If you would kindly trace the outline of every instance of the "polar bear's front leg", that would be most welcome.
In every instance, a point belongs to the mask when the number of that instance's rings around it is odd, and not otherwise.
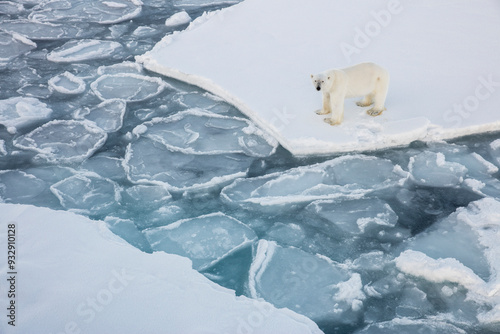
[[[328,114],[332,112],[331,107],[330,94],[328,93],[323,93],[323,106],[321,110],[317,110],[316,113],[316,114],[320,115],[324,115]]]
[[[325,118],[324,121],[329,124],[332,125],[337,125],[342,123],[344,116],[344,97],[338,94],[335,96],[330,98],[331,100],[331,106],[332,114],[330,118]]]

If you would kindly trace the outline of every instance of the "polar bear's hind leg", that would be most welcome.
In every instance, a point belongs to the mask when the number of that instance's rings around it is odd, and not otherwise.
[[[382,80],[381,77],[377,77],[377,81],[374,92],[372,93],[373,97],[374,106],[366,112],[371,116],[377,116],[387,109],[384,106],[388,90],[388,86],[389,78],[383,78],[386,80]]]
[[[372,105],[374,103],[373,100],[373,94],[371,93],[372,94],[367,94],[364,98],[356,103],[358,106],[362,107],[366,107]]]

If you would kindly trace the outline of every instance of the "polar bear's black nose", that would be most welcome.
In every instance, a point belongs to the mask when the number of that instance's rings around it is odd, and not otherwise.
[[[318,86],[316,87],[317,91],[320,91],[322,89],[320,88],[322,87]]]

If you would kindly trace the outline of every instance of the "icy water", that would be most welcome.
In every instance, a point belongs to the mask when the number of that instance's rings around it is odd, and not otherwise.
[[[431,282],[402,272],[395,261],[404,250],[421,251],[433,258],[456,258],[482,280],[487,281],[495,274],[475,233],[453,212],[483,198],[500,199],[500,143],[497,134],[475,136],[448,143],[427,144],[415,141],[410,147],[373,153],[299,159],[291,156],[235,108],[197,88],[149,73],[133,62],[135,57],[149,50],[165,35],[188,24],[168,28],[164,23],[168,17],[184,9],[192,18],[230,4],[188,5],[159,0],[97,2],[93,1],[51,1],[38,5],[38,1],[24,0],[15,2],[2,1],[0,8],[0,201],[28,204],[72,211],[107,222],[111,230],[145,252],[164,251],[190,257],[195,268],[215,282],[247,296],[264,299],[279,307],[287,307],[312,319],[327,333],[489,333],[491,329],[479,324],[478,315],[491,309],[492,305],[468,298],[466,288],[454,282]]]

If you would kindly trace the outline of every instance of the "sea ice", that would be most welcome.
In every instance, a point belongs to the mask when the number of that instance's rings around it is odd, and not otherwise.
[[[148,210],[157,209],[165,205],[172,200],[172,197],[168,190],[164,186],[158,185],[136,185],[126,189],[126,190],[122,195],[124,202],[131,205],[148,209]]]
[[[49,79],[48,83],[51,88],[56,91],[62,94],[75,95],[83,93],[86,89],[86,85],[84,81],[80,78],[71,73],[67,71],[54,77]]]
[[[48,184],[33,175],[23,171],[13,170],[4,170],[0,172],[0,202],[27,204],[32,204],[36,203],[35,200],[44,190],[48,188]]]
[[[142,125],[147,127],[147,131],[144,136],[160,143],[172,151],[179,151],[188,154],[212,154],[241,153],[255,157],[267,157],[275,151],[278,143],[272,138],[264,133],[248,120],[241,118],[222,116],[196,109],[187,110],[166,118],[156,118]]]
[[[0,1],[0,14],[13,15],[18,15],[25,11],[25,7],[21,4],[10,1]]]
[[[497,139],[490,143],[489,151],[494,160],[495,164],[500,167],[500,139]]]
[[[384,201],[377,198],[367,198],[369,199],[349,200],[348,201],[322,200],[313,202],[306,207],[306,211],[313,217],[315,215],[322,217],[325,221],[321,226],[317,226],[323,229],[330,230],[333,226],[348,235],[358,235],[366,233],[373,235],[385,228],[390,228],[395,226],[398,220],[398,217],[389,205]]]
[[[0,140],[0,155],[3,155],[4,156],[8,154],[8,152],[6,148],[5,141],[1,139]]]
[[[120,199],[120,189],[116,183],[108,179],[102,178],[97,174],[90,172],[85,173],[80,173],[60,181],[50,187],[53,194],[57,197],[64,208],[71,211],[92,216],[107,214],[114,211],[118,208]]]
[[[359,274],[349,272],[340,265],[324,257],[310,254],[294,247],[284,248],[279,246],[274,242],[261,239],[254,252],[254,258],[249,275],[249,293],[254,298],[262,298],[279,308],[287,307],[316,321],[336,321],[346,324],[355,323],[362,312],[365,295],[362,291],[363,286]]]
[[[110,100],[106,100],[91,109],[87,108],[83,108],[78,110],[75,114],[75,118],[84,118],[88,120],[93,121],[97,126],[101,128],[108,133],[116,132],[121,128],[123,124],[123,120],[126,110],[126,101],[119,99],[112,99]]]
[[[46,104],[39,101],[38,99],[29,97],[13,97],[5,100],[0,100],[0,124],[4,125],[10,133],[16,133],[19,128],[39,122],[46,119],[51,115],[52,111]]]
[[[121,99],[127,102],[137,102],[149,99],[161,93],[165,88],[170,87],[164,81],[159,78],[146,76],[133,73],[119,73],[121,74],[103,75],[95,81],[91,83],[91,87],[95,94],[102,100],[117,99]]]
[[[447,218],[434,225],[427,231],[416,236],[404,245],[406,249],[396,258],[395,263],[398,269],[404,273],[434,283],[449,283],[460,286],[465,292],[468,300],[487,307],[477,315],[482,326],[494,328],[498,328],[499,322],[494,315],[500,308],[500,304],[498,272],[500,272],[500,256],[498,240],[498,231],[500,227],[500,202],[490,198],[486,198],[470,203],[467,207],[458,209]],[[441,298],[445,299],[456,292],[452,291],[442,294]],[[463,312],[458,309],[452,308],[452,312]],[[456,294],[464,294],[463,290]]]
[[[104,30],[104,28],[91,26],[85,23],[79,24],[63,23],[57,24],[53,23],[28,20],[24,20],[20,20],[4,21],[0,22],[0,29],[12,33],[16,33],[25,36],[31,40],[55,40],[79,38],[86,38],[94,35]]]
[[[100,175],[101,177],[110,179],[114,181],[124,181],[127,177],[123,165],[123,159],[104,155],[102,154],[97,154],[84,161],[80,166],[81,169],[87,170],[95,173]]]
[[[130,181],[137,183],[153,184],[157,183],[166,185],[170,191],[183,191],[209,188],[222,186],[238,177],[245,176],[253,159],[245,155],[238,154],[204,155],[189,155],[179,152],[172,152],[163,145],[148,138],[141,137],[127,146],[124,164]]]
[[[249,247],[257,237],[253,231],[249,227],[237,220],[222,213],[214,213],[195,218],[182,220],[166,226],[145,230],[144,232],[154,251],[164,251],[171,254],[176,254],[188,257],[193,261],[193,268],[200,270],[205,270],[232,253],[245,247]]]
[[[111,216],[107,216],[104,220],[110,230],[117,235],[125,240],[132,245],[145,252],[152,253],[152,250],[148,242],[143,233],[140,232],[133,221],[129,219],[124,219]]]
[[[13,59],[34,49],[37,47],[36,43],[21,35],[16,33],[11,34],[0,30],[0,66],[6,64]]]
[[[101,76],[109,74],[109,75],[126,73],[141,74],[143,73],[143,69],[141,65],[137,63],[133,62],[129,62],[128,61],[124,62],[107,66],[102,66],[98,67],[97,72],[97,74]]]
[[[409,176],[398,166],[394,166],[389,160],[363,155],[352,155],[337,158],[314,165],[294,168],[284,172],[279,172],[259,177],[237,180],[222,190],[221,197],[225,202],[262,209],[269,208],[274,211],[273,206],[278,205],[287,206],[299,203],[306,204],[315,200],[324,199],[358,199],[370,193],[392,187],[405,180]]]
[[[37,98],[41,99],[45,99],[49,98],[52,94],[54,90],[47,85],[43,84],[25,84],[17,90],[17,93],[23,96]]]
[[[444,153],[424,152],[410,159],[409,168],[411,178],[416,184],[434,187],[455,187],[460,185],[463,181],[468,171],[466,167],[458,163],[446,161]]]
[[[47,56],[47,60],[54,62],[68,63],[79,62],[112,57],[120,52],[123,48],[120,43],[113,41],[90,39],[84,39],[80,40],[70,40],[60,47],[53,49]]]
[[[438,334],[467,334],[465,331],[445,321],[422,319],[395,318],[393,320],[369,325],[365,328],[359,331],[355,332],[355,334],[390,334],[413,333]]]
[[[191,21],[191,17],[189,15],[186,11],[182,11],[174,14],[165,21],[165,25],[168,27],[175,27],[181,25],[187,24]]]
[[[35,129],[29,133],[19,137],[14,140],[14,146],[19,148],[36,152],[39,158],[51,163],[76,163],[81,162],[90,156],[106,142],[107,134],[102,129],[96,126],[93,122],[85,120],[80,121],[68,120],[53,120]]]
[[[141,13],[143,3],[139,0],[98,1],[72,0],[71,2],[64,0],[51,0],[43,2],[34,8],[29,17],[32,20],[43,22],[63,22],[67,21],[74,22],[94,22],[102,24],[112,24],[121,22],[135,18]]]

